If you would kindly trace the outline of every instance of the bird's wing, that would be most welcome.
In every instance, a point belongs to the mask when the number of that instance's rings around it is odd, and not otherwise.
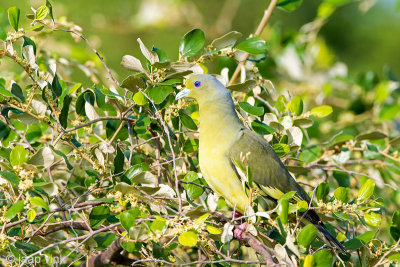
[[[241,133],[236,141],[232,145],[229,150],[229,156],[234,163],[240,162],[241,163],[248,166],[252,175],[252,179],[260,188],[263,191],[271,197],[277,199],[282,193],[286,193],[292,191],[296,191],[296,196],[302,200],[311,201],[308,195],[304,190],[288,172],[271,146],[265,139],[246,128],[242,128]]]

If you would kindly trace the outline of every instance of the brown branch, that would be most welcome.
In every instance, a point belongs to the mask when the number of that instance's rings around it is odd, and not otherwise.
[[[279,0],[271,0],[271,1],[268,7],[264,12],[264,15],[261,20],[255,32],[255,35],[260,35],[265,27],[278,1]],[[238,77],[241,71],[241,67],[244,66],[246,61],[250,54],[246,53],[245,53],[244,57],[239,63],[229,83],[229,85],[230,85],[234,84]]]

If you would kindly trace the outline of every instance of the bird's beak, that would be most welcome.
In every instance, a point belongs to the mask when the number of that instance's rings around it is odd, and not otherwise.
[[[177,94],[175,100],[181,99],[188,96],[190,92],[190,90],[186,88],[185,88]]]

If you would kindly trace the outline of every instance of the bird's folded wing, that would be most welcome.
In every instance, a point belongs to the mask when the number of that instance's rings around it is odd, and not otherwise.
[[[240,162],[244,165],[248,166],[252,174],[252,179],[260,188],[262,190],[270,196],[277,199],[280,194],[292,191],[296,191],[296,195],[301,199],[309,202],[310,198],[304,190],[288,172],[273,149],[266,140],[246,128],[243,128],[237,140],[232,145],[229,150],[229,157],[235,162]]]

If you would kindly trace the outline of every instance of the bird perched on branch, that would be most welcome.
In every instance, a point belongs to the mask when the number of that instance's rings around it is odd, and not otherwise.
[[[247,207],[251,204],[238,172],[238,163],[245,158],[245,162],[252,174],[252,181],[265,198],[277,199],[277,192],[284,193],[295,191],[296,193],[294,198],[306,201],[311,204],[310,197],[288,172],[271,146],[265,139],[245,127],[237,115],[231,95],[224,85],[211,75],[199,74],[193,74],[186,79],[185,84],[186,88],[177,94],[176,99],[187,97],[197,100],[199,106],[200,120],[199,153],[199,161],[202,174],[212,189],[226,200],[229,205],[244,214]],[[328,230],[314,210],[309,210],[302,216],[315,225],[331,245],[345,252],[344,247]]]

